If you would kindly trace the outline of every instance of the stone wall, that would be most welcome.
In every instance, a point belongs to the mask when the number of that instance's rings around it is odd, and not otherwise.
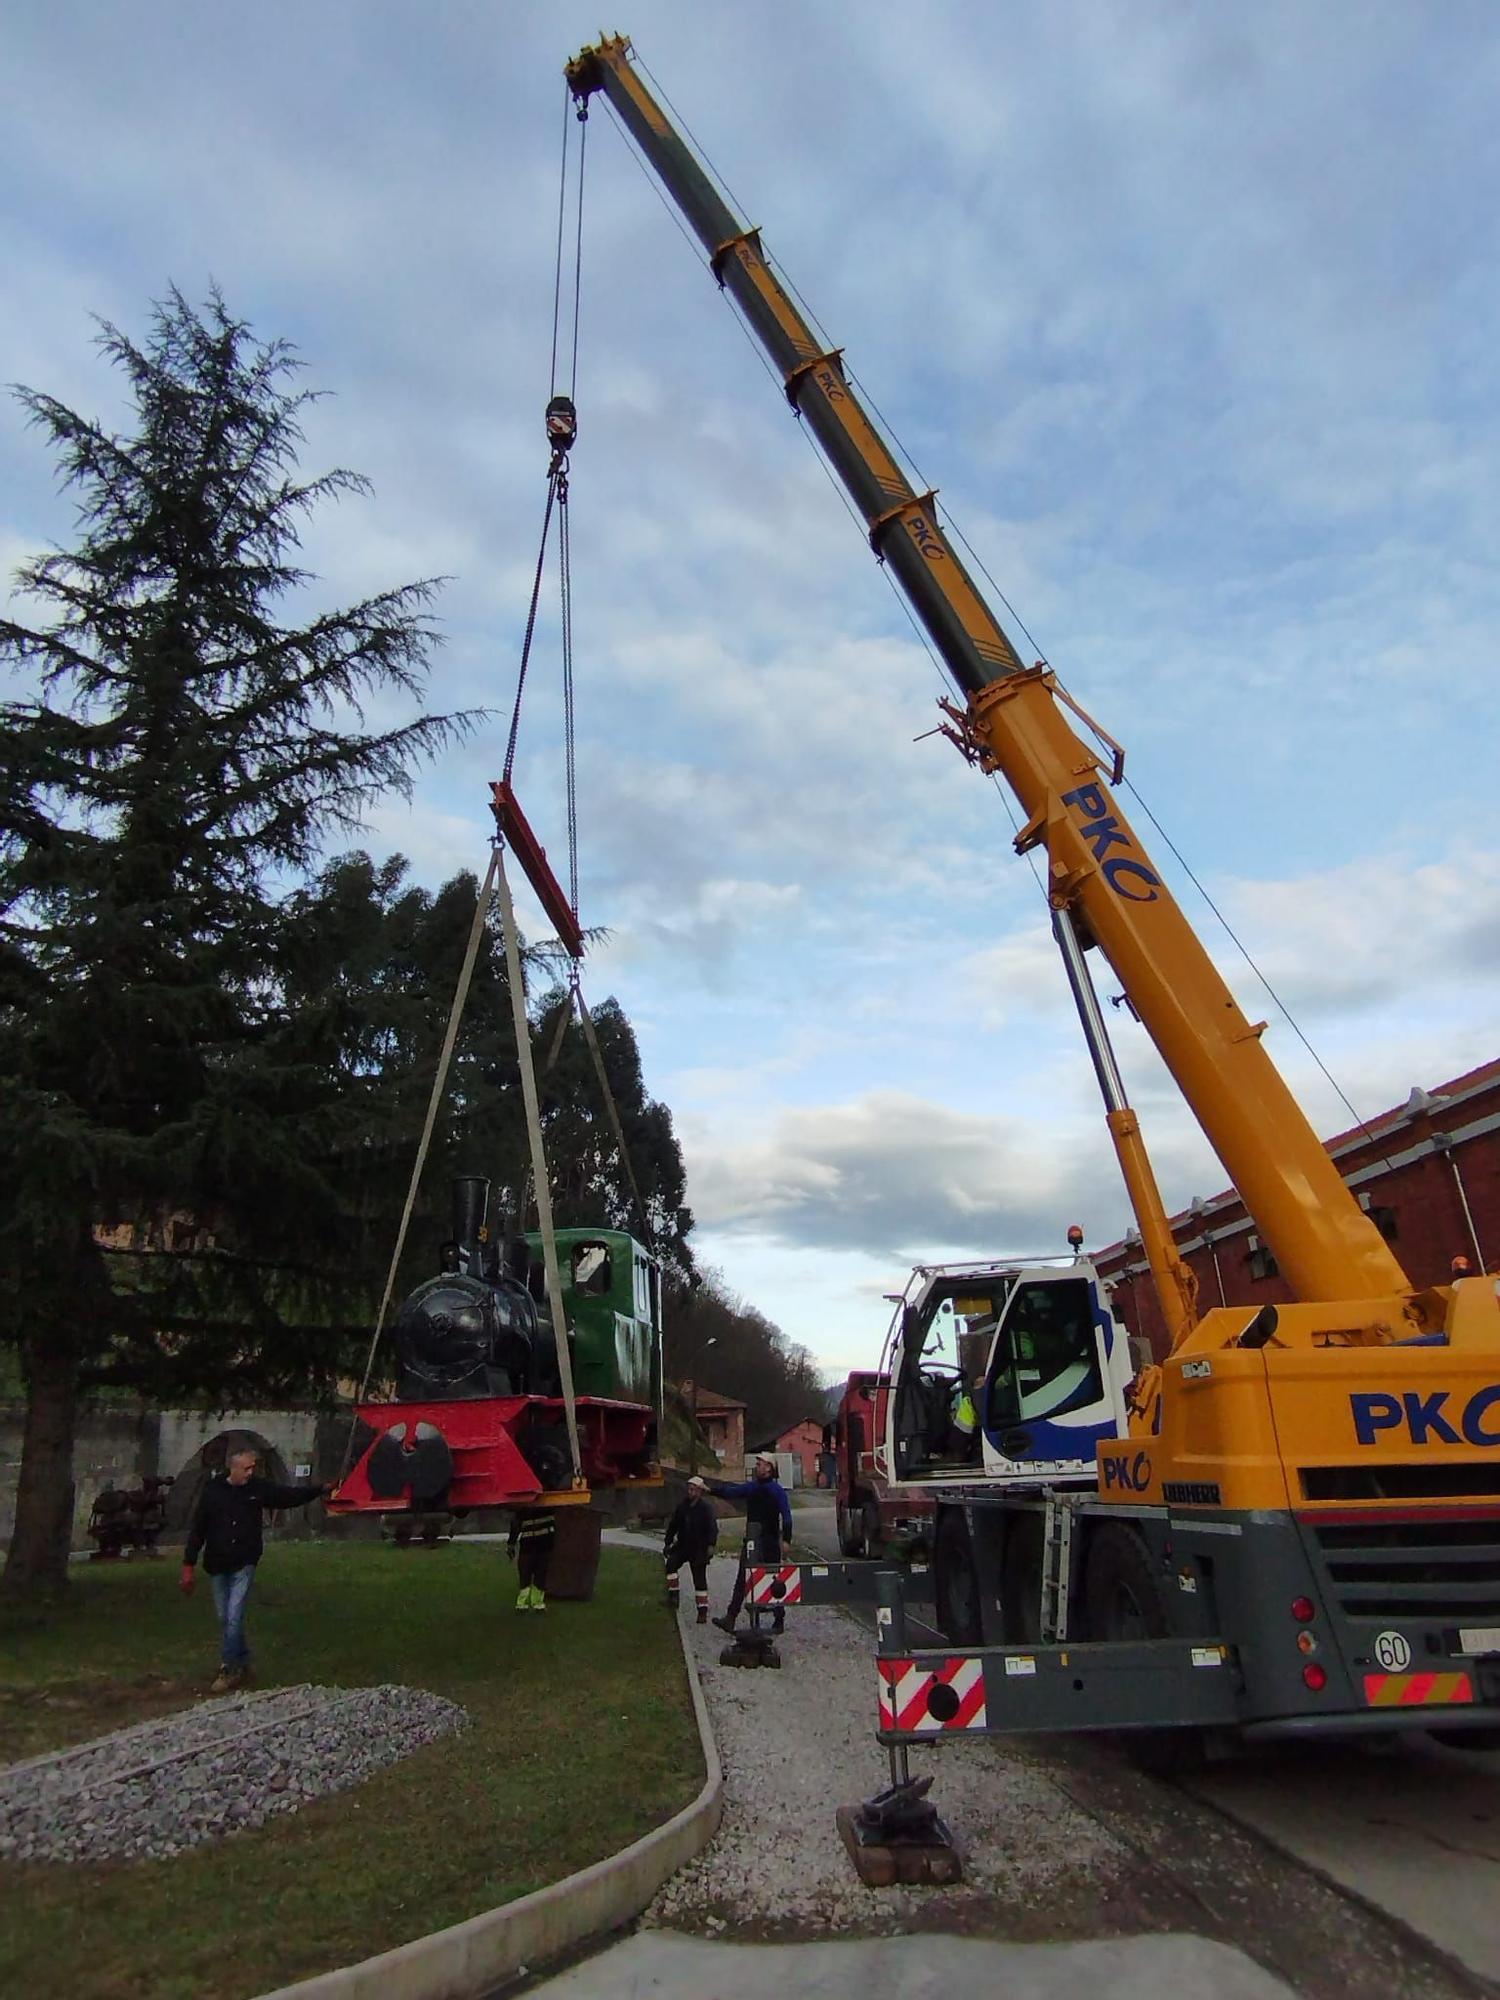
[[[80,1413],[74,1460],[75,1497],[72,1545],[76,1550],[92,1547],[86,1528],[95,1498],[107,1486],[133,1488],[149,1475],[171,1475],[176,1482],[168,1499],[166,1540],[182,1541],[206,1464],[217,1465],[229,1444],[252,1443],[263,1455],[263,1470],[273,1479],[288,1481],[307,1476],[330,1482],[339,1467],[347,1418],[313,1408],[222,1412],[164,1411],[86,1402]],[[8,1545],[13,1527],[25,1413],[21,1403],[0,1403],[0,1545]],[[276,1532],[289,1537],[309,1533],[322,1509],[288,1510]]]

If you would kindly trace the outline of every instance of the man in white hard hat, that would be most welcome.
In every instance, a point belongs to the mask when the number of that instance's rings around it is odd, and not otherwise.
[[[679,1600],[679,1571],[684,1562],[689,1566],[695,1587],[698,1624],[707,1623],[709,1602],[707,1568],[718,1534],[717,1516],[709,1498],[705,1479],[695,1475],[688,1480],[685,1498],[678,1504],[667,1525],[664,1548],[669,1606],[675,1610]]]

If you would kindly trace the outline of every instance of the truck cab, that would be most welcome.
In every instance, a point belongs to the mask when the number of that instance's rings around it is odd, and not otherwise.
[[[923,1489],[891,1485],[882,1472],[889,1397],[888,1378],[873,1371],[851,1372],[832,1423],[824,1431],[833,1462],[839,1547],[843,1556],[881,1558],[897,1552],[930,1554],[933,1500]]]
[[[889,1479],[929,1487],[998,1482],[1027,1485],[1095,1482],[1097,1444],[1127,1435],[1126,1394],[1133,1370],[1124,1331],[1114,1319],[1094,1266],[1084,1258],[916,1267],[893,1317],[881,1365],[892,1385],[886,1401],[883,1467]]]

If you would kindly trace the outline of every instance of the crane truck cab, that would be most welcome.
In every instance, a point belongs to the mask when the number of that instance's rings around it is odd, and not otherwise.
[[[893,1316],[880,1369],[889,1379],[882,1470],[893,1481],[929,1489],[970,1485],[1092,1485],[1097,1478],[1096,1447],[1128,1434],[1127,1395],[1133,1368],[1125,1333],[1114,1318],[1096,1268],[1083,1257],[915,1267]]]

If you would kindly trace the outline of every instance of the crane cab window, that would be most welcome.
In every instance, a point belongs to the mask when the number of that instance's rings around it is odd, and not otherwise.
[[[571,1280],[574,1291],[591,1296],[607,1296],[612,1286],[612,1268],[610,1252],[604,1243],[582,1243],[574,1247],[571,1263]]]
[[[1104,1394],[1088,1282],[1077,1279],[1019,1285],[1006,1313],[986,1384],[985,1417],[989,1429],[1057,1417],[1096,1403]]]
[[[1007,1277],[961,1280],[929,1299],[903,1335],[903,1356],[897,1400],[896,1447],[898,1476],[936,1467],[956,1468],[979,1460],[980,1448],[978,1421],[982,1388],[997,1327],[1012,1283]]]

